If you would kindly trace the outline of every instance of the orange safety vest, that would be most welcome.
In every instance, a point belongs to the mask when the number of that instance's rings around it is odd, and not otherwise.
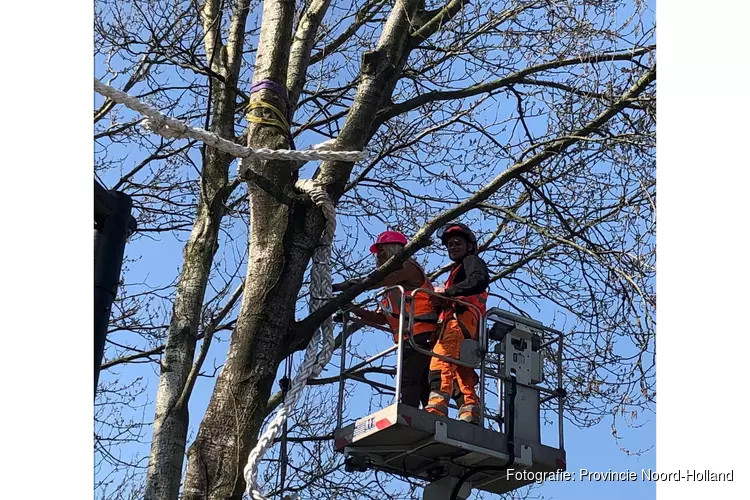
[[[452,318],[456,319],[463,333],[465,338],[472,338],[476,339],[479,331],[479,322],[481,318],[477,318],[476,310],[453,302],[448,308],[444,308],[441,312],[439,321],[441,324]],[[486,305],[489,293],[486,289],[483,293],[467,296],[456,296],[455,299],[470,303],[479,309],[482,318],[486,313]],[[445,284],[445,288],[447,289],[453,286],[455,278],[462,266],[459,263],[451,272]],[[459,314],[457,310],[461,311]]]
[[[419,293],[413,296],[413,291],[407,291],[406,294],[413,298],[405,303],[404,332],[404,339],[408,339],[408,319],[411,307],[414,307],[414,316],[413,335],[417,335],[437,331],[438,315],[433,306],[430,300],[430,296],[425,293]],[[394,338],[394,342],[398,342],[399,319],[401,300],[401,294],[399,290],[391,290],[385,294],[381,302],[381,309],[393,333]],[[433,286],[428,279],[424,278],[424,282],[418,287],[433,290]],[[422,272],[423,278],[426,273],[417,265]]]

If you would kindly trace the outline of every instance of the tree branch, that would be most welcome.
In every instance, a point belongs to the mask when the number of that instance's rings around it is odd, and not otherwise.
[[[436,11],[430,11],[424,13],[428,20],[415,32],[411,36],[411,44],[412,48],[417,46],[431,36],[441,28],[457,14],[462,9],[464,5],[469,3],[469,0],[450,0],[443,8]]]
[[[228,73],[239,73],[235,69],[241,64],[245,38],[245,32],[247,19],[249,12],[249,0],[237,0],[236,5],[231,18],[226,49],[227,56],[226,69]],[[231,86],[236,87],[236,78],[232,78]]]
[[[290,57],[286,83],[291,104],[294,108],[306,80],[307,70],[310,63],[310,56],[318,30],[330,4],[330,0],[312,0],[310,6],[306,9],[299,22],[290,51]]]
[[[147,54],[144,54],[139,61],[137,65],[122,88],[122,92],[128,92],[140,81],[147,75],[152,63],[147,57]],[[115,102],[109,99],[106,99],[102,106],[94,112],[94,124],[104,118],[115,105]]]
[[[626,53],[606,53],[579,57],[558,61],[552,61],[523,69],[503,78],[489,82],[475,85],[463,89],[451,91],[439,91],[429,92],[403,102],[393,105],[379,113],[376,119],[377,123],[381,124],[398,115],[408,112],[431,102],[447,100],[460,99],[494,91],[522,81],[527,76],[531,74],[572,65],[585,64],[593,64],[618,60],[629,60],[654,50],[655,46],[650,46]]]
[[[164,344],[153,349],[118,358],[102,363],[101,368],[103,370],[110,368],[114,366],[127,363],[141,359],[145,358],[149,358],[154,355],[163,353],[164,348]]]
[[[355,34],[360,27],[371,21],[387,2],[384,0],[371,0],[362,7],[355,15],[355,22],[350,25],[345,31],[320,51],[310,57],[309,65],[316,64],[335,52],[340,47]]]
[[[206,0],[200,14],[203,22],[204,36],[204,44],[208,63],[210,68],[217,73],[224,74],[225,68],[222,62],[222,58],[216,56],[221,53],[223,46],[220,33],[221,25],[221,0]]]

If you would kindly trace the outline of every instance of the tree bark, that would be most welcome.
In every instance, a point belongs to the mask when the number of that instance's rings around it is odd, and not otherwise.
[[[195,442],[190,446],[183,495],[185,499],[241,499],[245,484],[242,471],[261,424],[278,366],[277,355],[284,342],[284,335],[293,323],[295,306],[305,270],[324,227],[323,215],[310,201],[295,194],[292,187],[297,177],[289,161],[253,161],[247,176],[255,180],[247,185],[250,198],[249,258],[244,295],[235,328],[232,334],[226,362],[219,376]],[[263,7],[263,18],[254,74],[254,83],[267,78],[285,85],[290,52],[291,34],[295,4],[294,0],[265,0]],[[255,147],[289,148],[288,136],[281,130],[273,126],[251,123],[248,132],[248,146]],[[287,104],[271,90],[261,90],[251,98],[269,102],[285,112]],[[265,116],[265,109],[252,111]]]
[[[286,82],[289,93],[290,102],[295,106],[305,82],[311,54],[317,32],[330,4],[330,0],[313,0],[303,14],[298,25],[291,48],[288,76]]]
[[[228,170],[233,158],[213,148],[206,147],[201,179],[201,191],[193,229],[184,250],[183,262],[166,343],[161,362],[161,372],[157,394],[153,433],[144,497],[148,500],[177,500],[179,493],[189,422],[188,403],[191,388],[186,384],[192,368],[206,287],[209,279],[214,256],[218,248],[219,229],[229,194]],[[238,80],[247,14],[247,1],[238,1],[233,17],[227,47],[223,46],[214,25],[220,24],[210,21],[221,16],[215,1],[204,4],[203,17],[208,30],[205,40],[209,65],[225,79],[225,83],[215,79],[212,85],[210,130],[225,138],[233,138],[235,134],[234,126],[235,90]]]

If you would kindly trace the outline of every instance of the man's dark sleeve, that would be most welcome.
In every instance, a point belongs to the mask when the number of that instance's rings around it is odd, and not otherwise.
[[[458,283],[456,283],[445,291],[445,295],[450,297],[474,295],[482,293],[487,290],[489,283],[489,273],[486,263],[479,257],[475,255],[470,255],[463,259],[462,264],[466,279]]]

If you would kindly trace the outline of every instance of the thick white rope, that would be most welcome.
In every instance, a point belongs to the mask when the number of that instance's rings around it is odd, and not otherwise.
[[[258,466],[263,455],[270,448],[286,420],[298,401],[302,390],[310,379],[319,375],[332,356],[335,342],[332,317],[328,317],[316,332],[307,347],[302,365],[292,383],[283,403],[249,455],[244,471],[248,494],[255,500],[267,500],[260,491],[257,482]],[[331,269],[330,265],[332,244],[336,226],[336,217],[335,208],[323,186],[310,179],[298,180],[294,187],[309,195],[312,200],[324,213],[326,224],[321,240],[314,253],[311,271],[310,299],[309,304],[310,312],[314,312],[331,297],[332,287]],[[322,348],[320,353],[317,352],[321,337],[322,329]]]
[[[332,151],[327,149],[332,141],[326,141],[325,145],[314,146],[307,150],[276,150],[265,148],[254,149],[241,146],[206,130],[190,126],[180,121],[168,117],[151,107],[128,94],[103,83],[95,78],[94,83],[95,92],[147,117],[144,124],[147,129],[166,138],[183,138],[188,137],[201,141],[226,153],[239,158],[245,158],[252,157],[263,160],[269,160],[273,159],[302,161],[321,160],[346,161],[354,162],[358,161],[364,157],[364,151]]]

